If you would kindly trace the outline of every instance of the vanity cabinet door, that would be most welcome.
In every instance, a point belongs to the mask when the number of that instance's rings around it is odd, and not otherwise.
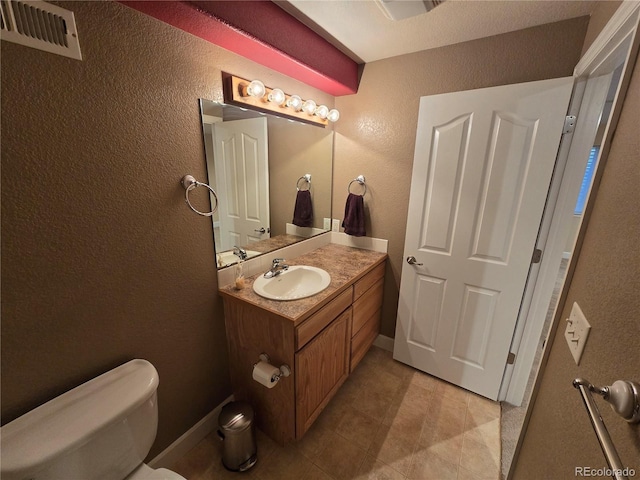
[[[350,306],[346,311],[339,316],[301,350],[295,354],[296,412],[296,438],[301,438],[322,411],[326,405],[346,379],[349,373],[352,310]]]

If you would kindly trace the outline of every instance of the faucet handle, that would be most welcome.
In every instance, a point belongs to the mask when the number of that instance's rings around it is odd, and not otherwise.
[[[272,265],[275,266],[279,265],[281,263],[287,261],[283,258],[276,258],[272,260]]]

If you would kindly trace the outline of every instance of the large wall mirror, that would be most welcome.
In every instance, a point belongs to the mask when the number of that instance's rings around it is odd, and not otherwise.
[[[328,231],[325,227],[331,217],[333,150],[333,132],[334,131],[200,98],[200,106],[209,185],[213,187],[218,197],[218,210],[212,217],[217,267],[223,268],[237,263],[240,258],[251,258]],[[306,222],[294,221],[294,211],[298,195],[308,208],[311,197],[312,220],[306,211]],[[308,190],[304,195],[298,192]]]

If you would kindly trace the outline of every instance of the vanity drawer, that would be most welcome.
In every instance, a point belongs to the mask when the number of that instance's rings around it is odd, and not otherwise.
[[[377,282],[358,299],[353,305],[353,320],[352,335],[355,336],[372,316],[373,316],[381,309],[383,298],[384,278],[379,278]]]
[[[328,325],[342,312],[352,304],[353,287],[349,286],[345,291],[340,294],[316,313],[302,323],[296,330],[296,350],[299,350]]]
[[[361,297],[364,293],[376,283],[379,279],[384,277],[386,262],[382,262],[381,264],[376,267],[370,272],[361,279],[355,283],[354,288],[354,294],[353,299],[354,301]]]
[[[377,337],[379,332],[381,313],[381,309],[379,309],[364,325],[356,335],[352,338],[351,345],[351,352],[350,371],[351,373],[365,355]]]

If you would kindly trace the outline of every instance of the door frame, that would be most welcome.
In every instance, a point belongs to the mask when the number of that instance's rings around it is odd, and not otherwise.
[[[557,267],[561,259],[567,239],[564,224],[568,212],[572,212],[574,206],[567,197],[566,186],[574,177],[584,175],[580,165],[571,158],[572,148],[585,147],[571,142],[573,135],[565,135],[562,139],[536,246],[544,251],[541,263],[532,265],[514,335],[511,352],[516,354],[515,364],[506,366],[499,398],[519,407],[522,402],[541,336],[547,311],[557,276]],[[555,332],[566,294],[579,252],[610,146],[610,142],[618,120],[637,54],[640,36],[636,35],[640,13],[640,2],[624,1],[574,69],[575,84],[568,115],[578,115],[588,78],[602,74],[623,60],[624,65],[611,114],[602,143],[598,162],[580,226],[552,323],[546,336],[547,340]],[[542,360],[537,373],[543,370],[546,362],[550,342],[546,342]],[[528,407],[532,405],[536,391],[535,387]],[[536,388],[539,381],[536,377]]]

